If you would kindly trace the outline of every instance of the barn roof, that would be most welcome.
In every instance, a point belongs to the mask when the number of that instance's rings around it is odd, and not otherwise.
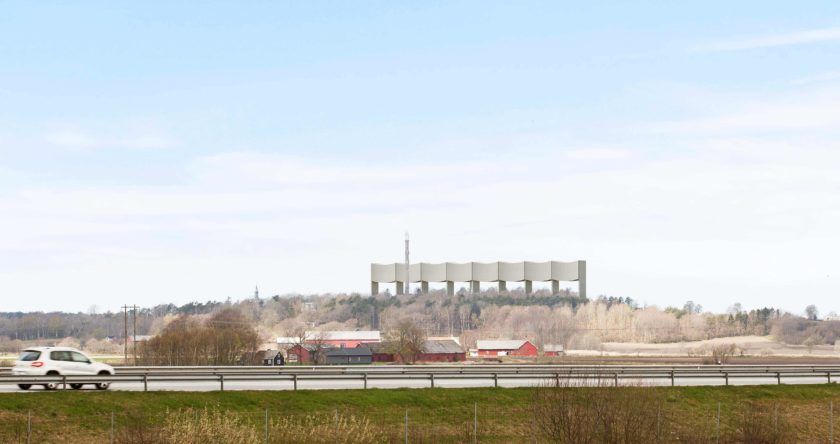
[[[264,351],[263,359],[266,360],[271,359],[273,360],[280,352],[277,350],[273,350],[269,349]]]
[[[428,340],[424,342],[423,353],[430,354],[441,354],[464,353],[464,351],[455,341],[450,339],[451,340]]]
[[[476,341],[476,348],[480,350],[515,350],[520,348],[529,341],[517,339],[515,340],[480,340]]]
[[[326,356],[371,356],[371,350],[366,347],[357,347],[355,348],[333,348],[326,351]]]
[[[337,341],[344,340],[372,341],[379,342],[381,341],[381,336],[379,331],[325,331],[321,332],[315,331],[306,331],[306,336],[307,340],[313,340],[317,339]]]

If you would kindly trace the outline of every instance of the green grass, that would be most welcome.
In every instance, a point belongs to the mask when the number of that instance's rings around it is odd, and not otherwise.
[[[267,408],[272,417],[341,413],[368,417],[376,424],[398,436],[403,427],[407,409],[413,436],[418,433],[430,440],[462,441],[472,432],[474,408],[478,409],[480,435],[483,441],[501,442],[527,440],[533,415],[530,406],[534,388],[479,388],[445,389],[420,389],[316,390],[281,391],[179,392],[61,391],[0,394],[0,441],[13,442],[20,439],[27,412],[32,412],[40,442],[53,442],[48,432],[60,424],[65,435],[61,442],[77,442],[73,439],[91,434],[101,437],[107,436],[111,413],[115,412],[117,427],[122,427],[141,417],[149,424],[160,423],[168,410],[215,408],[250,418],[258,425]],[[840,386],[833,384],[820,385],[744,386],[734,387],[666,387],[649,389],[662,392],[667,405],[663,406],[681,427],[710,428],[719,402],[724,416],[750,403],[783,406],[798,431],[819,434],[826,422],[829,400],[840,406]],[[840,419],[835,427],[840,431]],[[590,390],[585,387],[571,390]]]

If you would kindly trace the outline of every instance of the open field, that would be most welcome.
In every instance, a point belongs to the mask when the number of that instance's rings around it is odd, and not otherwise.
[[[475,437],[478,442],[546,441],[535,426],[532,402],[536,389],[522,388],[477,388],[473,389],[419,389],[274,392],[155,392],[141,393],[119,392],[66,391],[0,395],[0,442],[25,442],[28,416],[31,412],[32,442],[109,442],[113,415],[115,442],[160,442],[164,428],[170,435],[175,427],[186,422],[195,430],[214,422],[222,422],[246,435],[245,441],[264,442],[268,417],[269,442],[335,442],[338,433],[341,442],[366,442],[362,437],[354,441],[349,435],[370,437],[374,441],[404,441],[406,431],[410,442],[469,442]],[[840,386],[832,385],[643,388],[661,394],[661,404],[646,414],[656,416],[664,443],[691,436],[699,442],[713,441],[716,431],[718,404],[721,412],[721,435],[727,437],[741,427],[739,411],[764,411],[766,424],[781,424],[801,442],[827,442],[830,431],[830,401],[840,406]],[[836,430],[840,424],[836,414],[832,417]],[[588,388],[571,388],[578,391],[599,390]],[[631,387],[610,390],[639,390]]]

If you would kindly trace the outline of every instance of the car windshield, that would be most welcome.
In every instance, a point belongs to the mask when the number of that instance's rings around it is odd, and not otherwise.
[[[21,361],[35,361],[40,357],[41,353],[42,352],[30,350],[24,350],[19,359]]]

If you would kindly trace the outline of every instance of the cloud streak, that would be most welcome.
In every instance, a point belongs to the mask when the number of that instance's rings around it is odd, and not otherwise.
[[[737,51],[792,46],[794,45],[813,44],[840,41],[840,27],[834,27],[832,28],[826,28],[809,30],[756,37],[717,42],[698,48],[702,51],[718,52]]]

